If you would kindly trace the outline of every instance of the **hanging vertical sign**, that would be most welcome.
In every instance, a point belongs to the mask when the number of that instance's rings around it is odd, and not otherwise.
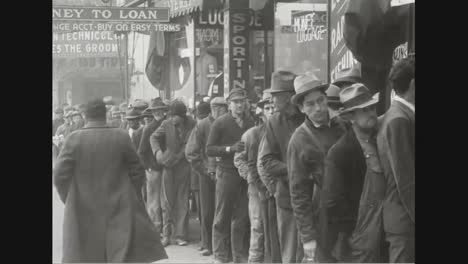
[[[225,72],[230,73],[224,75],[225,81],[225,90],[229,91],[235,88],[247,89],[247,86],[249,78],[249,65],[248,61],[249,55],[249,31],[250,13],[248,9],[239,8],[241,9],[231,8],[233,9],[228,9],[229,15],[225,16],[225,54],[227,54],[227,59],[225,56]]]
[[[334,82],[336,78],[336,74],[342,70],[352,68],[355,64],[359,63],[354,57],[351,51],[347,48],[345,43],[344,36],[345,14],[349,0],[331,0],[330,13],[330,76],[331,82]]]

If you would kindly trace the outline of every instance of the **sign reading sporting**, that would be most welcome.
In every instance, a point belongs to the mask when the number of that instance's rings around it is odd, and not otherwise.
[[[66,21],[66,20],[85,21],[117,21],[124,22],[122,21],[131,22],[169,22],[169,7],[145,8],[133,8],[111,7],[81,7],[57,6],[52,9],[52,19]]]

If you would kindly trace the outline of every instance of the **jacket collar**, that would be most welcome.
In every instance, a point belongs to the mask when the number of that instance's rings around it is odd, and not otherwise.
[[[405,113],[405,114],[410,120],[414,122],[415,120],[415,113],[406,105],[399,101],[393,101],[392,104],[394,106],[400,109],[401,109],[401,111]]]

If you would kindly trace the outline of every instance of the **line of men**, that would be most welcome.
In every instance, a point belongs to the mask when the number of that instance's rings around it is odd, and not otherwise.
[[[251,114],[245,90],[234,88],[226,99],[218,96],[210,101],[210,112],[204,102],[197,106],[197,121],[187,114],[187,107],[180,101],[174,101],[168,107],[160,100],[153,100],[143,113],[134,107],[126,112],[129,134],[146,169],[147,183],[143,190],[149,215],[162,236],[162,245],[169,245],[174,236],[177,244],[182,246],[187,244],[190,175],[197,175],[199,190],[197,199],[201,226],[201,254],[207,256],[213,254],[216,263],[269,262],[273,263],[326,262],[414,262],[414,106],[415,100],[414,57],[396,62],[389,75],[389,80],[396,95],[389,110],[382,117],[377,117],[376,106],[378,95],[371,94],[354,69],[332,84],[325,84],[312,74],[297,75],[281,70],[272,74],[271,88],[264,91],[263,98],[257,105],[257,123]],[[140,118],[144,114],[146,121],[145,126],[141,127]]]
[[[266,90],[258,109],[261,121],[256,126],[245,110],[247,96],[242,89],[231,89],[227,102],[231,111],[219,117],[202,120],[203,127],[210,125],[209,131],[194,137],[201,154],[204,166],[199,169],[199,174],[211,182],[199,186],[207,186],[215,200],[211,237],[207,226],[205,241],[210,241],[216,263],[235,262],[281,262],[285,263],[312,262],[414,262],[414,105],[415,99],[414,58],[398,61],[388,76],[396,95],[389,110],[382,117],[377,117],[376,108],[379,94],[372,94],[352,68],[348,76],[339,79],[333,84],[324,84],[312,74],[297,75],[282,71],[272,73],[272,88]],[[201,201],[201,208],[208,207],[213,210],[212,200]],[[249,236],[251,241],[247,250],[244,242]],[[210,223],[212,215],[208,215],[204,221]],[[213,157],[216,162],[216,173],[212,165]],[[273,105],[276,113],[270,113]]]

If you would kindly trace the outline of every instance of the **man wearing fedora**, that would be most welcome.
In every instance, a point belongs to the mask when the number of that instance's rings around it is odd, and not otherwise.
[[[148,263],[167,258],[167,254],[161,244],[159,234],[151,222],[145,209],[141,196],[141,184],[144,177],[144,169],[141,163],[129,136],[124,130],[109,127],[106,123],[106,108],[102,98],[89,101],[85,112],[86,123],[85,127],[70,134],[65,140],[63,148],[57,159],[53,172],[54,182],[61,200],[65,204],[63,228],[63,263],[118,263],[133,262]]]
[[[138,149],[141,142],[142,135],[143,131],[143,127],[140,125],[141,113],[141,112],[133,108],[126,111],[125,118],[128,123],[128,132],[134,146],[136,150]]]
[[[354,64],[351,68],[343,69],[336,73],[336,78],[334,82],[333,81],[333,85],[337,86],[341,89],[345,88],[355,83],[362,83],[363,81],[362,79],[361,68],[360,64]]]
[[[197,122],[191,117],[187,115],[187,108],[182,101],[174,100],[169,107],[171,115],[168,119],[164,120],[156,130],[150,137],[150,141],[152,152],[156,157],[156,161],[163,166],[162,183],[162,200],[161,200],[163,220],[163,244],[168,245],[171,241],[171,236],[175,237],[177,245],[185,247],[188,243],[189,198],[190,178],[190,174],[191,170],[190,165],[185,156],[185,149],[190,133]]]
[[[294,80],[297,76],[291,72],[281,71],[277,71],[272,74],[271,89],[272,99],[276,112],[267,122],[265,126],[265,133],[259,145],[258,160],[257,166],[260,177],[268,190],[267,194],[275,198],[277,210],[277,221],[282,261],[284,263],[294,263],[301,262],[303,257],[303,251],[298,238],[298,233],[291,205],[289,190],[289,180],[286,162],[287,162],[287,148],[291,135],[295,130],[304,120],[304,114],[299,111],[298,107],[291,102],[291,97],[295,94],[294,87]]]
[[[390,83],[396,94],[390,107],[384,116],[377,137],[378,150],[386,182],[386,190],[383,211],[384,228],[386,239],[390,244],[389,256],[391,262],[415,262],[415,256],[414,248],[415,212],[415,90],[415,58],[404,58],[393,66],[389,75]]]
[[[247,185],[246,181],[240,177],[236,167],[233,162],[234,153],[241,152],[245,149],[245,145],[240,141],[242,134],[250,128],[254,126],[253,120],[245,113],[247,96],[245,90],[240,88],[235,88],[230,91],[228,98],[231,112],[220,117],[214,121],[209,133],[207,145],[207,155],[210,157],[220,157],[217,168],[216,177],[216,208],[213,226],[213,251],[216,262],[224,263],[228,262],[231,249],[229,245],[229,238],[231,238],[232,244],[232,255],[234,263],[243,263],[247,262],[248,256],[248,248],[245,244],[249,231]]]
[[[373,97],[370,91],[361,83],[356,83],[343,89],[340,93],[340,100],[343,106],[340,115],[352,124],[350,129],[343,135],[329,151],[325,163],[325,172],[320,200],[320,243],[324,259],[334,262],[347,262],[374,263],[387,262],[382,257],[382,249],[384,242],[382,228],[382,205],[385,186],[385,182],[377,151],[377,144],[376,139],[378,124],[376,109],[378,99]]]
[[[138,154],[143,162],[146,171],[147,195],[147,210],[150,217],[157,230],[162,233],[162,228],[163,224],[161,203],[162,187],[161,180],[162,182],[162,166],[158,164],[154,155],[151,149],[150,141],[150,137],[159,126],[165,118],[165,113],[167,110],[167,106],[160,100],[152,100],[148,109],[151,113],[153,120],[144,127],[138,149]],[[162,241],[164,246],[167,241]]]
[[[294,85],[296,93],[292,99],[293,103],[299,106],[300,110],[306,115],[304,122],[298,127],[292,135],[289,144],[287,152],[287,167],[290,183],[290,189],[291,201],[296,223],[298,227],[300,238],[303,244],[304,256],[307,261],[327,262],[327,259],[322,258],[321,250],[320,239],[316,237],[320,228],[317,227],[318,217],[319,196],[324,172],[324,161],[329,148],[343,135],[345,128],[343,124],[338,120],[331,120],[329,114],[326,92],[328,85],[322,83],[315,75],[302,75],[295,78]],[[315,255],[316,249],[318,253],[316,258]]]
[[[143,128],[149,125],[154,119],[151,109],[148,108],[146,109],[142,112],[142,117],[145,123],[143,127]]]
[[[235,163],[239,170],[240,175],[244,166],[248,184],[249,204],[249,213],[251,228],[249,254],[248,263],[262,263],[260,262],[273,263],[281,262],[281,258],[279,250],[279,241],[276,239],[275,252],[272,251],[268,218],[268,202],[266,193],[267,189],[260,179],[257,168],[258,149],[261,138],[265,130],[265,124],[274,113],[274,106],[271,101],[271,88],[263,91],[262,99],[257,104],[257,113],[259,120],[258,124],[245,132],[242,137],[242,141],[246,143],[244,152],[239,152],[235,154]]]
[[[213,250],[212,241],[212,234],[215,206],[215,196],[216,162],[215,157],[208,157],[206,151],[206,145],[211,127],[214,121],[228,112],[228,106],[224,97],[215,97],[210,102],[210,115],[197,123],[191,134],[195,139],[186,144],[186,157],[191,163],[193,168],[197,173],[199,177],[200,199],[201,223],[201,254],[205,256],[212,255]]]

